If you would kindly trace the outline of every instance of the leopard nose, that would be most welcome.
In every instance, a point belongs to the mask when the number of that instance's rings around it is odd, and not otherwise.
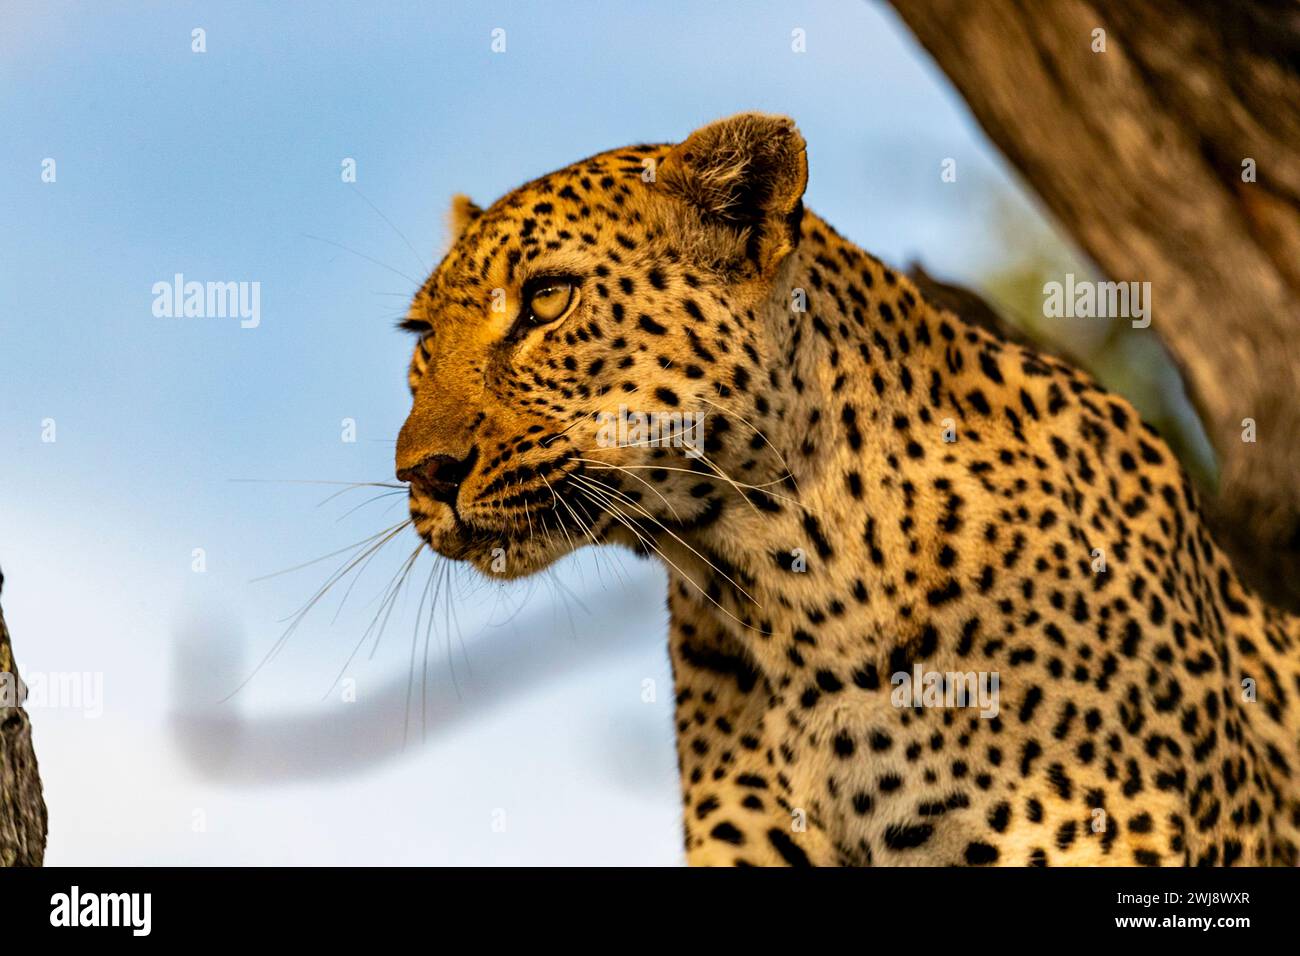
[[[397,472],[398,479],[411,484],[436,500],[453,504],[460,485],[471,471],[477,458],[477,447],[465,457],[460,459],[444,454],[435,454],[427,457],[413,467],[402,469]]]

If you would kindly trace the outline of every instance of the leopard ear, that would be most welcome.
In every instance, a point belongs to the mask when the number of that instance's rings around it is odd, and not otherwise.
[[[657,176],[664,188],[696,209],[704,219],[744,234],[746,256],[756,264],[761,274],[770,275],[798,243],[803,194],[808,177],[805,141],[790,118],[756,113],[744,113],[704,126],[672,149],[661,162]]]
[[[483,210],[464,194],[457,194],[453,196],[451,207],[448,216],[448,223],[452,242],[455,242],[472,222],[482,215]]]

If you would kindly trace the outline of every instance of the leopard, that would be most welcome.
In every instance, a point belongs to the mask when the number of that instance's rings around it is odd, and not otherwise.
[[[750,111],[702,126],[682,141],[610,149],[528,182],[485,208],[458,194],[449,211],[449,246],[399,323],[417,338],[407,372],[412,403],[396,443],[395,466],[416,532],[435,553],[506,581],[537,574],[577,550],[617,548],[663,565],[685,862],[705,866],[1021,866],[1296,865],[1300,838],[1299,619],[1267,604],[1241,580],[1207,528],[1198,492],[1168,446],[1130,403],[1066,361],[930,304],[908,277],[857,246],[805,205],[809,148],[791,118]],[[658,622],[662,609],[627,607],[627,615]]]

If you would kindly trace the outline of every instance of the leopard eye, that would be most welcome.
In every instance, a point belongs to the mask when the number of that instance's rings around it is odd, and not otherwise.
[[[527,305],[528,316],[534,324],[548,324],[565,316],[578,297],[576,287],[572,282],[562,280],[546,281],[530,293]]]

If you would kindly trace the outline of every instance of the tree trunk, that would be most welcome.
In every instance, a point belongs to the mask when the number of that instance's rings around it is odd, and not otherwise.
[[[35,755],[32,748],[30,725],[26,712],[19,704],[22,699],[22,685],[13,656],[6,624],[0,610],[0,866],[40,866],[43,862],[47,829],[47,815]]]
[[[891,0],[895,9],[959,90],[980,124],[1078,244],[1112,281],[1150,281],[1152,326],[1178,364],[1220,462],[1219,493],[1209,496],[1210,519],[1247,580],[1274,602],[1300,610],[1300,306],[1300,53],[1300,10],[1292,0],[993,0]],[[1257,440],[1248,441],[1246,418],[1254,422]]]

